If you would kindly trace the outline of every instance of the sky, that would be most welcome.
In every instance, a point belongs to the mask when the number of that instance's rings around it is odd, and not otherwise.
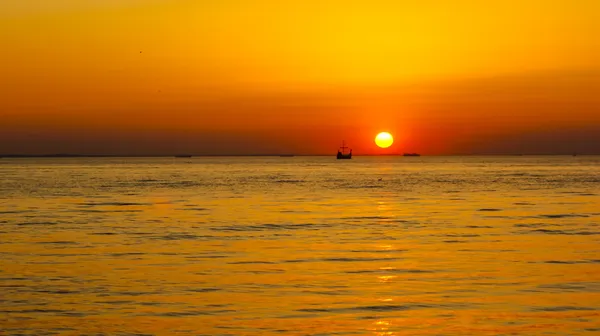
[[[452,0],[366,0],[245,0],[196,1],[185,0],[0,0],[0,154],[45,154],[60,153],[140,155],[199,154],[335,154],[343,139],[357,154],[388,154],[415,152],[430,155],[463,154],[541,154],[600,153],[600,1],[594,0]],[[396,138],[393,147],[378,149],[373,140],[377,132],[388,131]]]

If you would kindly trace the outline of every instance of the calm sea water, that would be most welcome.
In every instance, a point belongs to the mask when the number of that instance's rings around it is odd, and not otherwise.
[[[329,157],[92,159],[0,159],[0,334],[9,335],[393,335],[600,335],[600,157],[522,157],[361,157],[341,162]]]

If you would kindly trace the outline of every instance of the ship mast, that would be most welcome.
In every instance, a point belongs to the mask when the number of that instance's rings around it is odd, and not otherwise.
[[[349,147],[346,147],[345,145],[345,141],[342,142],[342,147],[340,147],[342,150],[342,154],[346,153],[345,152],[345,149]]]

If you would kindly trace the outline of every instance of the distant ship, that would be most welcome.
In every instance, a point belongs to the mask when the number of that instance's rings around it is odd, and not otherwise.
[[[175,158],[190,158],[193,156],[191,155],[175,155]]]
[[[418,157],[421,155],[417,153],[404,153],[403,156],[405,156],[409,157],[411,156]]]
[[[282,157],[294,157],[294,155],[292,154],[283,154],[278,156]]]
[[[338,161],[340,159],[351,159],[352,157],[352,149],[350,149],[349,153],[346,154],[345,151],[348,147],[345,146],[345,142],[343,142],[341,148],[340,146],[341,151],[339,150],[338,149],[337,157]]]

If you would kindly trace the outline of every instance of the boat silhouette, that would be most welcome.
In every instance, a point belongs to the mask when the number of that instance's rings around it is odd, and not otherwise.
[[[339,150],[338,148],[337,158],[338,160],[341,159],[351,159],[352,157],[352,149],[350,149],[349,153],[346,154],[345,151],[348,147],[345,146],[345,142],[343,141],[341,146]],[[341,148],[341,152],[340,150]]]
[[[417,157],[421,155],[417,153],[404,153],[403,156],[410,156],[408,157],[412,156]]]

